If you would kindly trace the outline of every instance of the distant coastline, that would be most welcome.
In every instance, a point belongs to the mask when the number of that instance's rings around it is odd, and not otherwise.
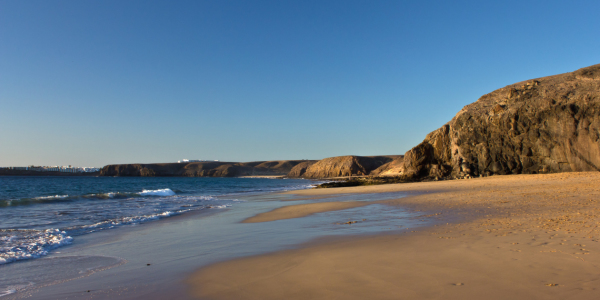
[[[51,171],[47,171],[41,172],[43,171],[24,170],[4,169],[0,169],[0,176],[70,176],[68,177],[75,176],[99,176],[101,172],[81,172],[73,173],[67,172]]]

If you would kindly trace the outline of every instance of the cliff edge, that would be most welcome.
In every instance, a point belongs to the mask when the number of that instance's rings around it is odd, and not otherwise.
[[[405,153],[402,166],[396,174],[415,179],[440,178],[461,178],[473,176],[500,174],[526,174],[580,171],[600,171],[600,63],[569,73],[535,79],[513,84],[497,90],[483,96],[475,102],[466,106],[448,123],[427,135],[423,142]]]

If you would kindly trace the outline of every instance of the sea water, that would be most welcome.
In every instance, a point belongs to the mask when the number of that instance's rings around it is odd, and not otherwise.
[[[32,177],[2,176],[0,180],[0,265],[14,262],[20,260],[38,258],[47,254],[54,249],[72,243],[78,236],[121,226],[153,221],[188,212],[206,209],[219,209],[235,206],[239,195],[252,193],[301,189],[313,186],[314,182],[296,179],[282,180],[247,178],[154,178],[128,177]]]

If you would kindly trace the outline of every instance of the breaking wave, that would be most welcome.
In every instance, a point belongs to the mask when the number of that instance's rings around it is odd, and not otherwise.
[[[36,230],[6,229],[0,230],[0,265],[24,259],[38,258],[48,254],[50,250],[72,243],[73,238],[64,231],[57,229]]]
[[[138,194],[142,196],[173,196],[177,194],[170,189],[168,188],[165,189],[151,190],[144,190]]]
[[[159,197],[176,196],[175,192],[168,188],[163,189],[151,190],[144,190],[140,192],[113,192],[93,194],[77,195],[57,195],[43,196],[31,198],[0,200],[0,207],[20,206],[27,205],[51,203],[77,201],[87,199],[109,199],[118,198],[123,199],[137,197],[142,197],[155,196]]]

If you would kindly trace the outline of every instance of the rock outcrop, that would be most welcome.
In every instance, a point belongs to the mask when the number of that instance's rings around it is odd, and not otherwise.
[[[376,169],[370,172],[370,176],[386,177],[387,176],[398,176],[398,174],[402,173],[404,169],[404,157],[405,156],[401,155],[389,162],[382,165]]]
[[[531,80],[510,85],[483,96],[475,102],[466,106],[449,122],[437,130],[427,135],[424,141],[406,153],[403,160],[403,165],[397,174],[416,179],[436,178],[459,178],[473,176],[500,174],[527,174],[578,171],[600,171],[600,64],[568,73]]]
[[[291,169],[291,170],[287,175],[287,177],[294,178],[300,178],[305,174],[307,169],[311,166],[317,162],[318,161],[305,161],[298,164]]]
[[[104,166],[100,172],[100,176],[144,176],[148,177],[161,176],[211,177],[227,177],[250,176],[282,176],[287,175],[297,164],[309,162],[300,160],[287,160],[285,161],[249,162],[245,163],[231,162],[202,162],[180,163],[146,164],[132,164],[110,165]]]
[[[325,178],[369,175],[374,170],[382,165],[392,161],[392,160],[398,156],[372,156],[368,157],[358,156],[340,156],[327,158],[308,165],[299,166],[298,168],[293,170],[294,174],[290,173],[287,177],[318,178]]]

